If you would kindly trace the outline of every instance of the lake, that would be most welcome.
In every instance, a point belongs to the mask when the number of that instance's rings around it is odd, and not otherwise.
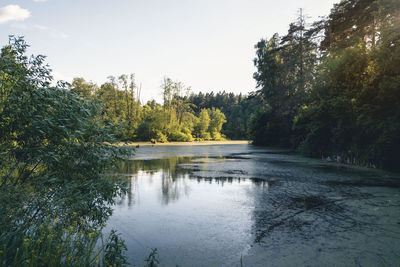
[[[129,193],[118,199],[106,229],[114,228],[120,232],[127,245],[129,262],[140,267],[153,248],[157,248],[161,266],[240,266],[241,262],[245,266],[355,266],[398,266],[400,261],[400,179],[396,175],[376,170],[346,166],[302,157],[286,150],[259,148],[246,144],[234,145],[186,146],[147,146],[138,148],[132,159],[120,163],[118,174],[128,178]]]

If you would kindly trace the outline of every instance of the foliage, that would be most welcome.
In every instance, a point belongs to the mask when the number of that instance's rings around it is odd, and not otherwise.
[[[275,35],[267,42],[263,40],[257,44],[257,56],[255,63],[257,70],[254,76],[260,89],[256,93],[264,99],[265,104],[252,119],[252,137],[255,144],[282,144],[281,139],[286,138],[286,145],[291,145],[308,155],[325,157],[330,156],[342,161],[394,170],[399,170],[400,118],[400,73],[398,68],[400,61],[400,5],[398,1],[388,0],[345,0],[335,5],[327,19],[316,23],[297,38],[291,38],[292,24],[287,35],[281,38]],[[291,57],[300,59],[299,54],[304,53],[300,64],[292,64],[287,59]],[[286,44],[294,44],[289,50]]]
[[[307,94],[310,90],[314,75],[315,64],[317,60],[316,44],[312,41],[316,33],[311,29],[306,29],[305,18],[301,12],[296,22],[291,24],[287,35],[280,37],[277,33],[268,40],[263,39],[255,45],[257,57],[253,60],[258,72],[253,74],[259,90],[254,93],[263,99],[266,108],[258,110],[258,115],[259,121],[256,123],[252,122],[252,127],[258,127],[249,130],[253,133],[254,143],[259,145],[282,146],[291,146],[292,123],[297,111],[302,104],[307,101]]]
[[[109,81],[101,85],[99,89],[95,91],[94,98],[102,103],[102,119],[106,125],[111,124],[115,124],[114,131],[119,139],[132,140],[135,136],[135,130],[139,125],[139,121],[141,118],[142,112],[142,108],[139,100],[135,98],[135,90],[140,95],[140,89],[136,87],[135,76],[132,74],[128,76],[124,74],[117,78],[112,76],[108,77]]]
[[[114,265],[119,266],[123,266],[127,264],[126,256],[124,254],[127,249],[127,248],[124,242],[119,236],[116,232],[115,230],[111,230],[111,232],[105,245],[104,255],[103,260],[104,265],[107,266],[112,266]]]
[[[213,108],[209,110],[208,111],[210,119],[208,128],[208,132],[210,132],[212,140],[222,140],[223,138],[220,133],[222,129],[222,125],[226,122],[226,118],[224,114],[218,109]]]
[[[78,222],[66,227],[60,225],[58,220],[48,221],[38,226],[32,226],[29,235],[18,235],[12,232],[13,244],[3,245],[0,249],[0,262],[2,266],[97,266],[101,265],[108,266],[112,265],[121,266],[126,266],[126,247],[123,240],[117,235],[115,231],[112,231],[107,239],[103,241],[103,236],[100,230],[85,231],[83,230],[76,231]]]
[[[175,141],[189,142],[195,140],[225,140],[225,135],[221,133],[223,125],[226,121],[225,115],[217,108],[208,109],[202,108],[198,116],[195,111],[197,108],[190,100],[188,96],[190,92],[190,87],[186,87],[180,82],[174,82],[169,78],[165,78],[162,85],[164,104],[160,105],[153,100],[142,106],[139,100],[135,98],[135,89],[136,95],[140,95],[140,87],[138,90],[133,74],[128,77],[128,75],[122,75],[117,78],[110,76],[109,81],[103,84],[99,88],[91,83],[87,83],[83,78],[75,78],[69,90],[80,96],[83,100],[89,98],[101,102],[101,114],[100,119],[103,125],[110,125],[117,138],[125,140],[132,140],[162,142]]]
[[[93,83],[89,82],[87,82],[82,78],[74,78],[70,86],[70,91],[84,98],[89,98],[93,97],[95,92],[98,91],[97,85]]]
[[[53,265],[69,265],[72,261],[94,262],[93,248],[99,237],[100,230],[111,213],[110,205],[114,203],[114,197],[124,190],[123,184],[117,179],[109,179],[104,174],[113,162],[126,153],[123,148],[116,147],[107,144],[114,142],[111,128],[104,125],[99,116],[100,109],[98,104],[84,97],[80,97],[66,89],[68,84],[59,82],[56,87],[51,86],[52,77],[48,66],[44,65],[44,56],[29,57],[25,55],[27,45],[22,38],[10,37],[10,44],[2,48],[0,58],[0,192],[1,203],[0,240],[2,265],[29,265],[33,262]],[[119,249],[115,257],[124,257]],[[77,251],[78,243],[82,245],[82,252]]]
[[[246,97],[241,94],[237,95],[223,91],[215,94],[212,92],[203,94],[201,91],[197,94],[191,94],[187,97],[189,102],[192,103],[195,114],[199,114],[202,109],[218,109],[225,115],[226,123],[222,124],[221,134],[230,139],[240,140],[241,139],[248,140],[248,126],[251,115],[255,113],[260,105],[260,100],[256,97]]]

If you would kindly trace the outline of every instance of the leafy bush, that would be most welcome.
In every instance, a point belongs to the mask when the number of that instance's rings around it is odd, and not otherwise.
[[[183,132],[178,131],[176,132],[171,133],[169,137],[168,138],[169,141],[188,142],[193,141],[193,137],[189,134],[191,133],[187,134],[183,133]]]
[[[75,262],[86,262],[92,264],[95,257],[93,250],[103,226],[111,212],[111,207],[116,196],[125,190],[122,180],[109,178],[104,174],[118,158],[129,153],[126,149],[110,145],[115,141],[112,134],[112,127],[104,126],[100,117],[100,107],[97,103],[81,97],[67,90],[65,83],[59,82],[56,87],[51,85],[52,78],[50,69],[45,65],[43,56],[29,57],[25,55],[27,45],[22,38],[11,37],[9,45],[2,48],[0,56],[0,200],[2,204],[0,208],[0,242],[2,266],[23,265],[71,266]],[[116,257],[124,257],[118,249]]]
[[[159,142],[164,143],[168,142],[168,139],[166,135],[161,132],[157,132],[156,137],[156,141]]]

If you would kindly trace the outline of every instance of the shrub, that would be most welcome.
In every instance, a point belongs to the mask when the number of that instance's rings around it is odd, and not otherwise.
[[[96,254],[93,249],[100,236],[101,229],[111,213],[111,207],[116,196],[125,190],[122,180],[109,178],[104,174],[120,157],[128,153],[124,148],[109,145],[115,141],[112,134],[112,126],[106,128],[101,121],[98,104],[68,91],[65,83],[59,82],[56,87],[51,85],[51,72],[44,63],[44,57],[40,56],[28,58],[25,54],[27,46],[23,39],[11,37],[10,44],[2,48],[0,56],[0,202],[0,240],[1,260],[0,265],[5,266],[16,265],[72,266],[85,263],[92,264]],[[121,250],[114,250],[116,258],[124,257]]]

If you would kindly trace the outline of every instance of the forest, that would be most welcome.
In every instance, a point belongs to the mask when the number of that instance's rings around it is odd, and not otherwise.
[[[181,82],[174,81],[170,78],[165,78],[160,86],[163,98],[163,104],[159,104],[154,99],[142,105],[139,99],[141,88],[136,85],[134,74],[124,75],[117,77],[109,76],[107,82],[99,86],[82,78],[75,78],[69,86],[69,90],[81,97],[98,101],[103,104],[102,119],[106,124],[114,124],[115,135],[122,141],[142,141],[163,142],[176,141],[185,142],[209,140],[239,139],[247,140],[247,122],[251,114],[256,111],[255,102],[240,94],[235,96],[233,93],[219,92],[214,95],[214,92],[203,94],[202,92],[195,94]]]
[[[250,137],[256,145],[291,147],[308,156],[328,158],[335,161],[399,171],[400,161],[400,83],[400,2],[395,0],[368,0],[364,1],[346,0],[336,4],[327,18],[310,24],[306,23],[306,18],[302,13],[289,27],[288,33],[282,36],[276,34],[257,43],[254,63],[257,69],[254,78],[257,82],[258,89],[253,95],[260,98],[263,104],[250,120]]]

